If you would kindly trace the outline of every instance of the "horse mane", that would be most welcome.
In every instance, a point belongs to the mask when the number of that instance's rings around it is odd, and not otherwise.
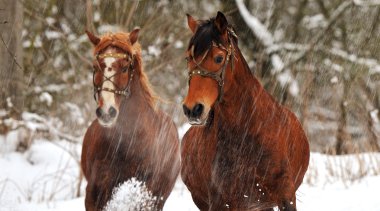
[[[134,56],[135,60],[135,72],[138,76],[140,84],[142,89],[141,90],[143,94],[151,108],[155,109],[156,101],[158,98],[151,87],[151,85],[144,71],[143,66],[141,51],[141,46],[137,41],[132,45],[129,39],[129,33],[119,32],[117,33],[109,33],[102,36],[100,41],[95,47],[94,52],[94,56],[100,53],[104,50],[109,46],[114,46],[119,48],[129,53]]]
[[[221,40],[222,35],[214,23],[215,19],[216,18],[211,18],[208,20],[200,20],[199,23],[198,27],[192,38],[191,38],[188,46],[188,50],[190,50],[193,45],[194,47],[194,57],[197,57],[201,55],[212,47],[212,42],[220,43],[223,44],[222,38]],[[233,27],[230,25],[227,26],[228,30],[234,31]],[[233,36],[233,40],[237,43],[237,39]]]

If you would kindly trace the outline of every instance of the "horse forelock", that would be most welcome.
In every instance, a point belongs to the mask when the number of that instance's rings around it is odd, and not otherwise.
[[[212,44],[213,41],[217,43],[222,43],[221,33],[219,31],[216,27],[214,23],[214,18],[209,19],[211,20],[201,21],[199,26],[192,38],[191,38],[188,46],[188,50],[189,50],[193,47],[194,51],[191,53],[195,54],[191,56],[195,57],[198,57],[211,48]]]
[[[125,51],[130,54],[134,55],[137,54],[141,54],[141,48],[139,43],[137,42],[132,45],[129,38],[129,33],[120,32],[118,33],[110,33],[102,36],[100,41],[95,47],[94,51],[94,55],[96,55],[100,53],[106,49],[107,47],[112,46],[117,47]]]

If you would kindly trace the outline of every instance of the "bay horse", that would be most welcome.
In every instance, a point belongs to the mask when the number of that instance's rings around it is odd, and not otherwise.
[[[238,46],[238,37],[222,12],[218,12],[216,17],[206,20],[197,21],[192,16],[187,15],[188,25],[193,34],[186,53],[189,72],[189,86],[188,93],[184,100],[183,107],[184,112],[192,126],[183,137],[181,148],[182,165],[181,172],[182,179],[191,193],[194,202],[200,210],[218,211],[223,210],[272,210],[276,205],[281,210],[291,211],[296,209],[296,191],[302,182],[305,173],[308,167],[310,151],[308,141],[300,123],[291,111],[277,103],[264,89],[258,80],[251,72]]]
[[[97,119],[93,121],[87,130],[84,137],[81,159],[81,166],[85,177],[88,182],[86,189],[85,206],[87,211],[102,210],[111,197],[113,189],[128,180],[133,179],[143,182],[156,200],[153,210],[162,210],[165,202],[174,186],[175,182],[180,170],[180,154],[178,133],[173,121],[165,113],[158,109],[155,98],[143,69],[141,50],[138,40],[139,28],[129,33],[120,32],[99,37],[90,32],[86,31],[89,39],[95,47],[94,53],[95,57],[93,64],[94,71],[93,76],[94,96],[98,106],[96,110]]]

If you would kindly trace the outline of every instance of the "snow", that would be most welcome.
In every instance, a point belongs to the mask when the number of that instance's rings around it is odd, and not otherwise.
[[[159,49],[157,46],[151,45],[152,46],[148,46],[148,53],[155,56],[156,57],[158,57],[161,53],[160,47]]]
[[[113,195],[111,200],[109,201],[103,211],[124,211],[145,210],[149,211],[153,210],[156,198],[152,194],[145,185],[145,183],[137,180],[136,178],[132,178],[125,182],[118,187],[113,190]]]
[[[178,40],[174,43],[174,47],[177,49],[183,48],[184,45],[182,41]]]
[[[51,40],[61,38],[62,36],[62,34],[60,32],[48,30],[44,32],[46,33],[45,34],[47,38],[47,39]]]
[[[245,22],[254,34],[260,41],[263,44],[267,51],[271,51],[277,47],[274,37],[264,24],[261,23],[259,19],[252,15],[250,13],[247,8],[244,4],[243,0],[235,0],[240,13]],[[271,63],[273,67],[272,74],[277,74],[277,79],[280,83],[283,88],[289,83],[289,93],[293,96],[298,96],[299,92],[298,82],[294,78],[293,74],[291,72],[287,67],[279,55],[273,52],[270,56]]]
[[[338,81],[339,81],[337,76],[335,76],[331,78],[330,81],[333,85],[334,84],[338,83]]]
[[[52,105],[53,101],[53,97],[47,92],[44,92],[40,94],[39,99],[42,102],[46,103],[46,105],[50,107]]]
[[[378,116],[379,110],[377,109],[375,109],[371,111],[370,114],[371,117],[374,123],[377,123],[375,124],[379,123],[379,119]]]
[[[245,6],[243,0],[236,0],[236,3],[239,9],[241,15],[245,21],[247,25],[251,28],[253,32],[256,36],[264,45],[264,46],[269,47],[273,45],[274,43],[274,39],[272,35],[260,21],[255,17],[250,14],[248,10]]]
[[[45,18],[46,22],[50,25],[53,25],[56,21],[53,17],[47,17]]]
[[[302,21],[305,28],[309,29],[322,28],[326,27],[328,23],[323,14],[317,14],[313,16],[305,16]]]
[[[16,132],[5,137],[0,135],[0,141],[2,145],[0,152],[0,211],[60,211],[69,210],[84,211],[84,198],[85,180],[79,185],[79,164],[81,144],[58,140],[52,141],[41,139],[34,140],[32,146],[24,153],[16,152],[15,147],[18,136]],[[365,153],[352,155],[336,156],[312,153],[309,168],[303,183],[297,192],[297,206],[299,211],[315,211],[319,210],[330,211],[353,211],[357,210],[380,211],[380,202],[378,198],[380,192],[380,153]],[[133,179],[115,189],[114,201],[109,203],[110,210],[117,210],[114,205],[128,200],[151,199],[151,195],[142,182]],[[164,207],[164,211],[193,211],[198,210],[192,200],[191,195],[179,177],[172,192]],[[25,121],[30,120],[37,121],[40,117],[31,113],[24,113],[23,117]],[[186,124],[178,128],[181,138],[188,129],[190,125]],[[132,203],[128,203],[130,207]]]
[[[99,22],[101,18],[101,15],[99,11],[95,11],[97,12],[94,12],[94,17],[93,18],[94,22]]]

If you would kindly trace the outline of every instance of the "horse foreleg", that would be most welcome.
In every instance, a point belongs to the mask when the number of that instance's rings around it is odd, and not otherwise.
[[[294,203],[292,201],[286,200],[282,202],[279,206],[279,210],[282,211],[296,211],[296,207]]]
[[[200,211],[207,211],[209,210],[209,206],[205,201],[201,199],[197,196],[195,194],[191,194],[193,201],[197,207],[198,207]]]

